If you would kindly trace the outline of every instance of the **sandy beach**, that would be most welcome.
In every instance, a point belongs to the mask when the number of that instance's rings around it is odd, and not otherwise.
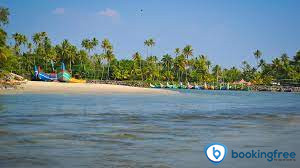
[[[27,83],[22,85],[20,89],[14,89],[0,90],[0,94],[11,94],[34,93],[43,93],[47,94],[52,93],[57,94],[61,93],[62,94],[100,94],[121,93],[131,93],[154,94],[174,94],[178,92],[174,91],[159,89],[144,88],[125,86],[118,85],[100,84],[77,83],[69,83],[51,82],[29,81]]]

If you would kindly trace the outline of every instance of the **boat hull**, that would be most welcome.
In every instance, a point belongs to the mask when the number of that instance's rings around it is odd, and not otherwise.
[[[57,74],[52,73],[54,74],[49,74],[41,72],[39,73],[38,74],[38,79],[42,81],[56,81],[57,79]]]
[[[58,72],[57,79],[58,77],[58,81],[62,82],[66,82],[70,81],[71,77],[71,76],[68,72],[64,71],[63,71],[59,73]]]

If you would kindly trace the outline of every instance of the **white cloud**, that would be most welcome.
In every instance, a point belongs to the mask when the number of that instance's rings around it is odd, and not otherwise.
[[[52,11],[52,13],[56,15],[60,15],[65,13],[65,9],[63,8],[57,8]]]
[[[112,9],[108,8],[107,8],[104,10],[97,13],[100,15],[105,16],[113,18],[118,18],[120,16],[118,12]]]

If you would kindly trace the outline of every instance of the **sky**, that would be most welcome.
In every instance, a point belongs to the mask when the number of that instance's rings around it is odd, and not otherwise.
[[[53,43],[57,44],[66,39],[79,47],[83,39],[96,37],[99,41],[108,38],[113,45],[116,57],[120,59],[131,58],[134,52],[139,51],[146,58],[146,49],[143,42],[150,37],[157,41],[151,53],[159,58],[166,54],[174,55],[174,48],[182,48],[189,43],[194,48],[194,57],[202,54],[207,55],[213,64],[219,64],[226,67],[234,66],[240,67],[243,60],[256,64],[253,55],[254,50],[258,49],[262,51],[264,59],[268,61],[286,52],[291,58],[300,48],[300,0],[190,0],[78,0],[0,0],[0,6],[8,7],[10,11],[10,23],[4,29],[10,34],[18,32],[31,37],[34,33],[43,31],[47,32]],[[95,52],[101,52],[100,46]]]

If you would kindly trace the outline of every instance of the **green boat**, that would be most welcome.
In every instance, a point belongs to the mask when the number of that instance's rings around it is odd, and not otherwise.
[[[65,67],[64,63],[62,63],[61,70],[62,71],[57,74],[58,81],[63,82],[68,82],[71,78],[70,72],[69,74],[65,69]]]

